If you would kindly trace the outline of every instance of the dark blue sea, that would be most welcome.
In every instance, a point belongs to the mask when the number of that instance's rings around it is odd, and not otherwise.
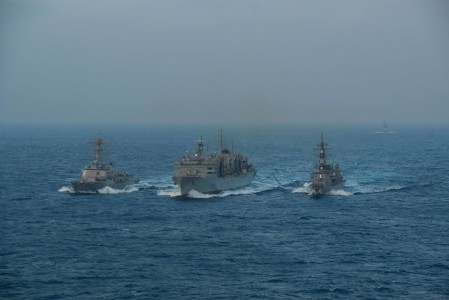
[[[1,125],[0,133],[0,299],[449,299],[449,126],[397,126],[388,134],[379,134],[377,126],[317,127],[309,126],[224,128],[227,146],[245,154],[259,172],[255,180],[248,188],[211,195],[197,193],[182,198],[171,181],[173,163],[187,151],[192,152],[197,139],[202,135],[211,152],[217,149],[220,128],[193,126],[111,126]],[[97,137],[99,128],[106,147],[104,154],[117,168],[139,176],[142,182],[122,190],[104,189],[101,194],[70,194],[70,181],[78,178],[81,170],[92,158],[92,141]],[[314,149],[322,131],[329,146],[332,160],[339,163],[346,180],[346,188],[319,199],[308,196],[309,178],[315,163]]]

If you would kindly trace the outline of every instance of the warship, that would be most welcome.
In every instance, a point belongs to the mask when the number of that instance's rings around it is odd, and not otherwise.
[[[342,189],[345,181],[343,177],[338,164],[336,164],[334,168],[333,164],[328,164],[326,160],[326,146],[323,139],[323,135],[321,132],[321,141],[318,146],[319,154],[319,160],[317,164],[317,170],[311,174],[311,178],[312,182],[311,187],[311,196],[317,196],[329,193],[331,190],[335,190]]]
[[[386,122],[384,122],[383,126],[381,131],[377,131],[376,133],[382,133],[386,134],[387,133],[391,133],[391,132]]]
[[[221,132],[221,140],[220,153],[206,154],[204,151],[205,145],[202,137],[198,140],[196,153],[192,155],[185,154],[182,159],[174,162],[174,174],[173,179],[174,183],[180,187],[181,195],[187,195],[190,191],[194,190],[201,193],[217,193],[226,190],[241,188],[250,184],[256,175],[256,171],[251,164],[248,163],[248,159],[238,152],[234,153],[223,147],[223,135]]]
[[[80,180],[74,181],[71,182],[73,189],[75,193],[94,193],[107,186],[116,189],[122,189],[129,185],[140,182],[138,178],[125,172],[116,172],[112,163],[104,163],[101,156],[103,140],[101,138],[97,138],[95,142],[95,158],[91,163],[85,166],[81,172]]]

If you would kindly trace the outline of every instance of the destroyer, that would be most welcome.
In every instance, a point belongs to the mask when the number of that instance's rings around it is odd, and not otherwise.
[[[80,180],[74,181],[71,183],[75,193],[96,192],[105,187],[108,186],[115,189],[122,189],[128,185],[138,183],[139,179],[124,172],[117,172],[115,171],[112,163],[104,163],[101,156],[103,140],[101,138],[97,138],[95,144],[96,144],[95,151],[95,159],[82,170]]]
[[[326,160],[326,146],[323,139],[323,135],[321,132],[321,141],[318,146],[319,154],[319,160],[317,164],[317,169],[311,176],[312,183],[311,186],[311,195],[316,196],[329,193],[331,190],[335,190],[342,189],[345,181],[343,177],[338,164],[336,164],[334,168],[333,164],[328,164]]]
[[[175,161],[174,166],[174,174],[173,179],[174,183],[180,187],[182,195],[186,195],[193,190],[203,193],[217,193],[221,191],[245,187],[251,183],[255,176],[256,170],[248,163],[248,159],[241,154],[231,152],[227,149],[222,147],[223,143],[222,133],[221,136],[221,151],[217,154],[204,154],[204,143],[202,139],[198,140],[196,153],[193,155],[184,155],[181,161]]]

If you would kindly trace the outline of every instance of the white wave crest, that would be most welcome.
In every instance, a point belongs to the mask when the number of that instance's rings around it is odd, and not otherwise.
[[[361,194],[382,193],[390,191],[398,190],[402,190],[403,189],[408,187],[399,184],[396,184],[388,186],[379,186],[371,184],[362,185],[358,185],[358,184],[353,186],[353,193],[360,194]]]
[[[162,196],[175,197],[180,197],[181,195],[181,191],[171,190],[159,190],[157,193],[158,196]]]
[[[208,194],[199,192],[195,190],[193,190],[188,193],[188,197],[190,198],[203,199],[213,198],[215,197],[222,198],[230,196],[242,195],[246,195],[255,194],[263,191],[259,191],[255,189],[249,188],[245,188],[243,189],[235,190],[223,191],[219,193],[213,194]]]
[[[352,193],[344,190],[332,190],[328,193],[331,195],[344,196],[349,196],[353,195]]]
[[[142,180],[138,183],[134,185],[142,189],[149,189],[154,188],[160,190],[175,189],[176,187],[171,180],[171,178],[149,178],[151,179]]]
[[[299,187],[292,190],[292,193],[297,193],[310,194],[311,190],[310,185],[312,184],[309,182],[305,182],[307,183],[304,183],[303,187]]]
[[[224,191],[217,195],[221,196],[219,197],[224,197],[236,195],[246,195],[255,194],[266,191],[271,189],[273,188],[264,188],[256,189],[249,187],[246,188],[237,190]]]
[[[136,184],[134,184],[134,186],[144,189],[150,188],[154,186],[150,183],[150,182],[142,180],[140,181]]]
[[[98,190],[98,193],[103,194],[109,194],[130,193],[138,191],[139,191],[139,184],[135,184],[127,186],[123,189],[115,189],[111,187],[107,186],[103,188]],[[63,186],[57,191],[60,192],[66,192],[70,193],[75,194],[73,187],[69,186]],[[79,192],[82,194],[94,194],[97,192],[91,191],[87,192]]]
[[[406,188],[406,186],[401,186],[403,185],[395,184],[397,185],[393,185],[386,188],[388,189],[385,191],[394,190],[400,190]]]
[[[131,186],[127,186],[123,189],[115,189],[111,187],[107,186],[103,188],[98,190],[98,193],[103,194],[115,194],[126,193],[130,193],[134,192],[139,191],[139,189],[138,187],[134,185],[129,185]]]
[[[230,196],[255,194],[266,190],[268,189],[257,189],[249,187],[244,188],[236,190],[223,191],[219,193],[210,194],[206,193],[202,193],[195,190],[191,190],[187,195],[187,197],[197,199],[207,199],[216,197],[221,198]],[[158,189],[157,196],[179,197],[181,196],[181,192],[178,187],[174,185],[174,186],[159,190]]]
[[[61,187],[58,191],[59,192],[63,192],[74,193],[73,187],[69,186],[65,186]]]
[[[199,192],[195,190],[191,190],[188,194],[188,195],[189,198],[202,199],[212,198],[213,197],[218,195],[209,194],[206,194]]]
[[[298,193],[312,195],[311,192],[311,182],[308,182],[304,183],[303,187],[299,187],[292,190],[292,193]],[[348,196],[353,195],[353,193],[343,190],[331,190],[329,193],[329,195]]]

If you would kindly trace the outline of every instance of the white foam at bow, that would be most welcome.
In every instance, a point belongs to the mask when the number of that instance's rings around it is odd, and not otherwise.
[[[311,191],[310,187],[311,183],[309,182],[305,182],[307,183],[304,183],[303,187],[296,188],[292,190],[292,193],[300,193],[309,194]]]
[[[348,196],[353,195],[353,194],[347,191],[343,190],[332,190],[328,193],[331,195],[346,196]]]
[[[205,199],[210,198],[215,196],[217,195],[205,194],[204,194],[195,190],[191,190],[188,194],[188,197],[192,198],[201,199]]]
[[[236,195],[241,195],[254,194],[272,189],[274,188],[270,186],[262,186],[254,188],[255,187],[251,186],[240,189],[224,191],[219,193],[213,194],[208,194],[199,192],[195,190],[190,191],[187,196],[188,198],[204,199],[216,197],[224,197]],[[157,195],[161,196],[176,197],[181,196],[181,192],[178,186],[172,184],[167,186],[167,183],[165,186],[161,186],[161,189],[158,190]]]
[[[177,197],[181,196],[181,192],[178,190],[179,191],[171,190],[159,190],[157,193],[158,196],[162,196]]]
[[[133,185],[129,186],[127,186],[123,189],[115,189],[108,186],[98,190],[99,193],[104,194],[113,194],[126,193],[130,193],[134,192],[139,191],[139,188]]]
[[[259,193],[271,189],[269,188],[263,188],[255,189],[251,187],[245,187],[245,188],[234,190],[223,191],[219,193],[215,194],[207,194],[199,192],[195,190],[193,190],[188,193],[188,197],[193,198],[205,199],[209,198],[218,197],[222,198],[225,197],[239,195],[247,195]]]
[[[61,187],[58,191],[59,192],[65,192],[74,193],[74,191],[72,187],[70,186],[65,186]]]

